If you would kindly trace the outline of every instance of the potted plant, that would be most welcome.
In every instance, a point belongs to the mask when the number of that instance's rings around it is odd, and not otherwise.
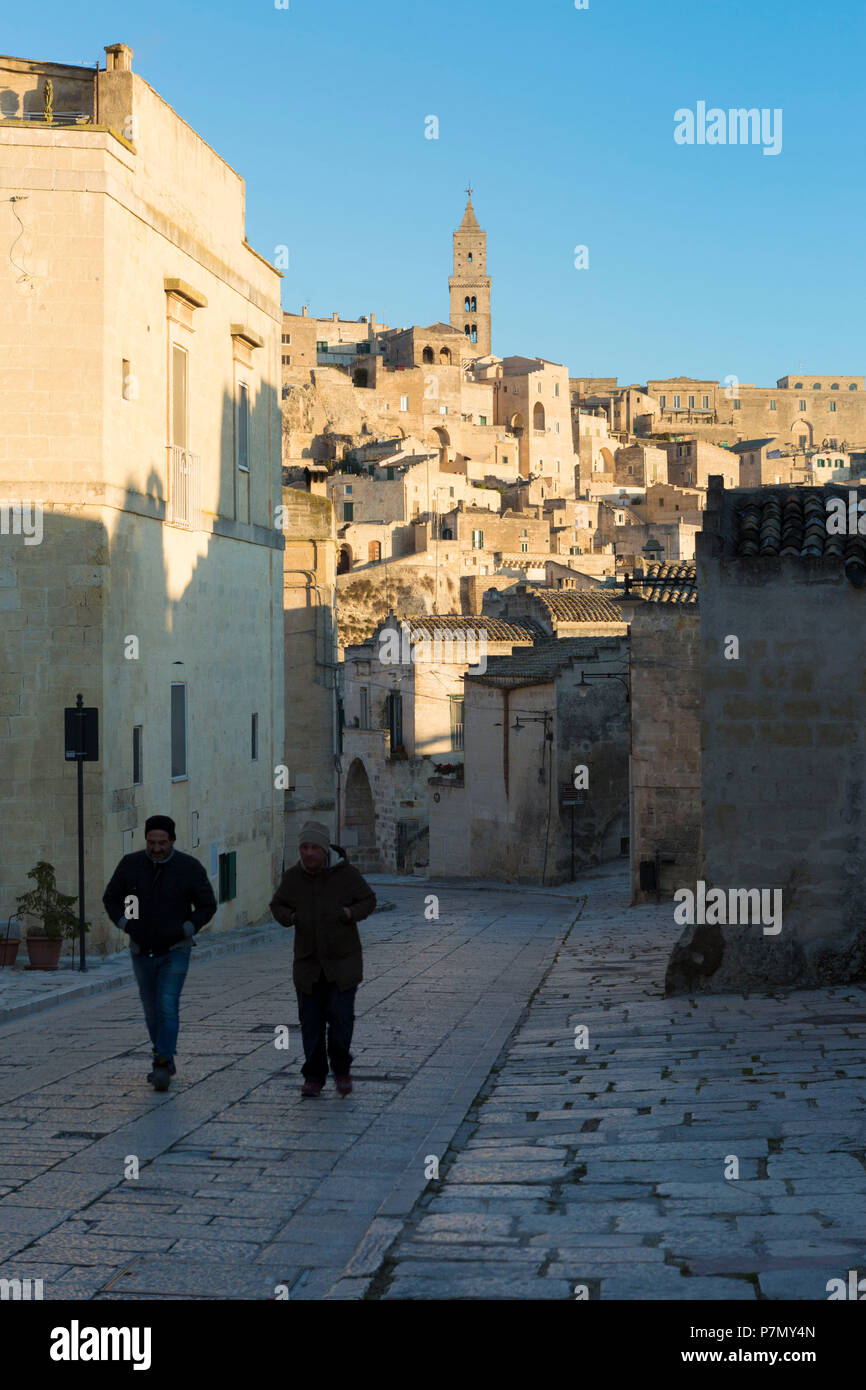
[[[20,944],[20,929],[15,921],[16,913],[6,921],[0,922],[0,967],[14,966]]]
[[[71,907],[77,900],[77,896],[63,894],[56,887],[54,867],[45,861],[39,861],[27,876],[35,881],[37,887],[17,899],[19,912],[37,920],[27,930],[26,942],[31,969],[57,969],[64,938],[73,940],[79,929],[78,920]],[[90,923],[85,923],[85,931],[89,930]]]

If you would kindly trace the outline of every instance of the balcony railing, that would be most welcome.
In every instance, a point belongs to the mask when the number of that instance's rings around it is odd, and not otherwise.
[[[42,124],[61,126],[85,125],[93,123],[93,117],[90,113],[82,112],[53,112],[50,121],[46,116],[44,111],[32,112],[21,113],[7,118]]]
[[[166,520],[168,524],[192,530],[201,528],[201,457],[182,446],[168,445],[168,499]]]

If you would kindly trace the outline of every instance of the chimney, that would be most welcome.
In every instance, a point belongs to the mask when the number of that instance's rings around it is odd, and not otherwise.
[[[307,318],[308,312],[308,306],[303,304],[302,309],[302,316]]]
[[[132,71],[132,64],[133,50],[127,45],[123,43],[105,46],[106,60],[106,71]]]
[[[338,322],[339,317],[338,312],[334,311],[332,315],[332,321],[334,322]]]

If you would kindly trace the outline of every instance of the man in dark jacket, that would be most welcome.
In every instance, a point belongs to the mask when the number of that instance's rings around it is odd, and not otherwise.
[[[103,902],[111,921],[129,936],[132,961],[153,1049],[153,1067],[147,1078],[158,1092],[166,1090],[176,1072],[174,1058],[179,1028],[179,1000],[189,964],[194,936],[215,915],[217,903],[205,869],[196,858],[175,850],[175,823],[170,817],[156,815],[145,821],[145,849],[123,856],[104,893]]]
[[[362,947],[356,923],[370,915],[376,904],[375,896],[361,874],[350,865],[344,850],[331,844],[327,826],[311,820],[302,827],[299,838],[300,860],[284,874],[270,906],[275,919],[285,927],[295,927],[293,978],[296,987],[305,1058],[302,1091],[303,1096],[319,1096],[326,1080],[329,1060],[339,1094],[345,1096],[353,1089],[350,1073],[355,994],[363,976]]]

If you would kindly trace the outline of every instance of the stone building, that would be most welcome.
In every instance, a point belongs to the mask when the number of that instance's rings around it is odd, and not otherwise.
[[[708,904],[703,923],[697,919],[697,885],[682,879],[680,886],[695,893],[695,922],[686,926],[668,966],[668,992],[835,984],[866,980],[866,928],[863,923],[862,884],[866,862],[866,738],[862,714],[866,687],[863,640],[866,630],[866,539],[851,528],[839,535],[828,530],[828,497],[839,497],[845,520],[850,519],[849,492],[866,512],[866,489],[775,488],[727,492],[713,478],[697,558],[701,632],[701,768],[703,827],[699,882],[724,894],[723,906]],[[767,891],[756,924],[755,890]]]
[[[710,474],[722,476],[728,488],[740,486],[740,459],[733,449],[721,448],[707,441],[689,437],[667,444],[668,462],[668,475],[666,481],[678,487],[697,487],[706,489]]]
[[[517,648],[531,646],[539,630],[531,623],[506,623],[492,619],[440,613],[427,619],[389,617],[365,643],[345,648],[344,703],[346,726],[343,732],[341,767],[342,839],[358,866],[400,871],[427,857],[428,779],[437,774],[454,779],[462,775],[463,753],[463,675],[474,666],[483,668],[488,658],[508,654]]]
[[[696,879],[701,825],[700,750],[700,626],[694,562],[671,565],[654,563],[640,569],[645,582],[635,584],[621,610],[629,622],[631,694],[630,824],[631,903],[670,897],[677,886]]]
[[[628,852],[628,766],[627,639],[619,637],[549,639],[510,656],[488,660],[487,671],[464,677],[464,778],[462,784],[444,776],[430,780],[430,876],[489,878],[546,883],[569,881],[583,868]],[[585,782],[584,768],[589,787],[575,790],[575,781]]]
[[[490,591],[485,595],[483,612],[510,622],[529,620],[548,636],[569,637],[622,636],[628,631],[619,606],[612,594],[598,588],[565,591],[530,585],[522,581],[510,588]]]
[[[132,68],[132,49],[115,43],[103,70],[1,58],[3,186],[21,225],[14,261],[2,282],[2,489],[5,504],[42,507],[41,544],[7,532],[0,535],[2,684],[0,756],[5,775],[0,917],[8,916],[34,862],[49,859],[63,891],[77,892],[76,775],[63,758],[63,713],[79,692],[100,717],[99,760],[84,764],[86,908],[93,924],[90,949],[113,952],[127,940],[103,916],[101,892],[122,853],[143,847],[143,821],[155,811],[175,818],[179,848],[201,858],[221,902],[214,931],[266,916],[281,856],[283,795],[273,785],[284,729],[283,536],[274,523],[281,500],[279,391],[280,275],[244,239],[244,182]]]
[[[646,389],[659,405],[651,425],[640,433],[683,432],[720,443],[734,443],[741,439],[781,436],[794,446],[859,447],[866,441],[866,380],[861,376],[819,376],[801,374],[780,377],[774,387],[765,388],[739,382],[733,376],[720,384],[710,381],[679,378],[649,381]]]
[[[548,481],[560,496],[573,496],[575,462],[567,368],[541,358],[505,357],[492,369],[495,373],[494,407],[496,423],[504,427],[517,444],[520,475],[525,478],[540,477]]]

